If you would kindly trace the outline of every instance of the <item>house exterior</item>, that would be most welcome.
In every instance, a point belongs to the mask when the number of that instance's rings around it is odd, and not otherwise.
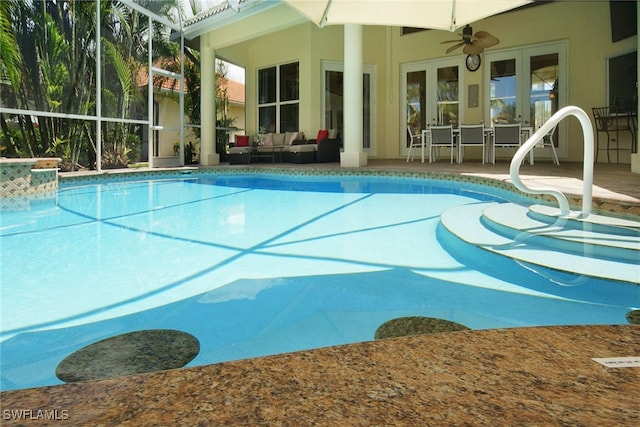
[[[560,107],[576,104],[590,115],[593,107],[616,105],[629,111],[637,111],[637,9],[635,2],[590,1],[586,2],[539,2],[473,22],[473,32],[485,31],[498,38],[500,43],[479,53],[480,65],[475,71],[460,48],[446,53],[454,43],[442,43],[460,38],[461,29],[453,33],[440,30],[412,31],[401,27],[344,25],[332,25],[321,28],[287,4],[279,1],[246,0],[239,2],[240,10],[222,6],[186,22],[184,32],[186,39],[199,39],[203,64],[212,64],[215,57],[243,66],[246,71],[246,134],[255,134],[261,126],[275,132],[299,130],[312,139],[320,129],[336,128],[341,132],[355,122],[350,117],[362,117],[360,136],[343,135],[344,151],[350,153],[355,145],[355,157],[340,162],[345,166],[366,165],[366,159],[398,159],[407,156],[409,127],[418,131],[433,123],[483,123],[488,126],[499,121],[516,121],[537,128]],[[215,151],[215,130],[205,117],[214,117],[214,71],[202,68],[202,129],[201,164],[217,164],[220,158]],[[577,121],[568,118],[558,127],[555,143],[561,161],[583,161],[584,152],[581,129]],[[353,64],[363,74],[361,105],[353,102],[351,77]],[[631,20],[616,18],[612,3],[627,3],[633,6]],[[536,149],[536,159],[552,158],[550,148]],[[620,152],[620,164],[631,163],[631,151]],[[510,158],[514,151],[497,151],[498,161]],[[621,143],[631,147],[631,137],[621,136]],[[480,158],[479,152],[470,151],[464,158]],[[599,155],[598,162],[606,161],[606,155]],[[356,113],[348,111],[356,104]]]
[[[153,140],[155,145],[153,149],[156,166],[174,166],[180,164],[178,156],[181,124],[179,95],[180,89],[178,80],[173,78],[160,78],[155,80],[153,89],[154,113],[154,121],[161,129],[156,130]],[[233,141],[238,133],[243,134],[245,129],[245,95],[244,84],[226,78],[222,80],[227,99],[221,102],[226,107],[226,115],[232,122],[232,127],[228,130],[229,140]],[[186,147],[193,147],[197,149],[192,157],[188,148],[186,153],[192,159],[185,159],[187,164],[198,160],[199,148],[199,140],[187,116],[185,114],[184,142]],[[147,127],[142,127],[142,136],[143,146],[141,152],[144,156],[142,160],[147,161],[148,145],[149,139]],[[138,74],[138,86],[143,89],[148,83],[148,74],[145,69]]]
[[[227,98],[226,109],[226,116],[232,122],[228,133],[230,142],[235,141],[235,136],[239,134],[241,135],[245,134],[246,129],[245,110],[245,86],[243,83],[229,79],[224,79],[224,86]]]

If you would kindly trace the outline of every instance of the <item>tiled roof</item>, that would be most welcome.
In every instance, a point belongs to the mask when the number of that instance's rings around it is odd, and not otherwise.
[[[179,80],[174,78],[167,77],[159,75],[154,75],[154,88],[158,90],[179,92]],[[148,85],[148,71],[147,67],[141,67],[138,71],[137,79],[136,79],[138,88]],[[154,62],[154,67],[157,67],[166,69],[170,69],[170,60],[164,59],[159,59]],[[185,92],[186,90],[186,81],[185,83]]]
[[[245,84],[232,80],[226,79],[222,81],[222,85],[226,86],[228,99],[231,103],[244,104],[245,102]],[[154,88],[157,90],[179,92],[179,82],[177,79],[155,75],[154,78]],[[138,87],[145,87],[148,83],[148,74],[146,68],[139,69],[137,81]],[[185,92],[187,88],[185,82]]]
[[[226,79],[222,85],[226,85],[227,93],[228,98],[230,102],[241,104],[245,104],[245,85],[239,82],[231,80]]]

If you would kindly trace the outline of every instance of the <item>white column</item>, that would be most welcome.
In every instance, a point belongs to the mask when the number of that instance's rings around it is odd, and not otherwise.
[[[631,153],[631,172],[634,173],[640,174],[640,148],[637,153]],[[640,113],[640,96],[638,96],[637,112],[636,114]],[[640,147],[640,142],[638,137],[636,133],[636,141],[637,147]],[[640,7],[637,7],[637,16],[639,20],[640,20]],[[640,38],[638,38],[637,43],[637,50],[640,51]],[[638,70],[640,70],[640,56],[637,60]],[[640,32],[640,21],[638,21],[637,24],[638,29]],[[638,87],[636,87],[636,94],[638,95]]]
[[[215,68],[215,49],[208,46],[205,34],[201,38],[201,123],[200,154],[200,163],[203,165],[216,165],[220,163],[220,157],[216,150],[216,123],[215,100],[216,89]]]
[[[362,26],[355,24],[345,24],[344,29],[344,88],[343,92],[344,98],[344,118],[343,141],[344,150],[340,157],[340,164],[344,167],[358,167],[367,165],[367,156],[363,149],[363,47]]]
[[[102,169],[101,164],[102,160],[102,136],[101,127],[102,123],[101,92],[102,81],[101,72],[101,57],[102,53],[101,42],[101,25],[96,24],[95,29],[97,34],[96,39],[96,114],[97,118],[96,125],[96,170],[101,173]],[[100,2],[96,2],[96,23],[101,23]],[[151,158],[149,158],[149,164],[151,167]]]

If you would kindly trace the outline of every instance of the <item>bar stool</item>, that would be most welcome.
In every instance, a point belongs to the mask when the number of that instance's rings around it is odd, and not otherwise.
[[[610,164],[610,151],[616,151],[616,163],[619,163],[619,152],[622,150],[628,150],[632,151],[635,144],[635,139],[634,124],[631,122],[633,118],[630,113],[615,113],[611,111],[610,107],[593,107],[592,111],[594,118],[596,129],[596,150],[595,161],[597,164],[599,151],[606,150],[607,154],[607,160]],[[629,132],[631,139],[631,148],[621,148],[619,138],[620,132]],[[600,133],[605,133],[607,136],[607,141],[606,148],[600,148]],[[615,147],[612,147],[612,143],[615,143]]]

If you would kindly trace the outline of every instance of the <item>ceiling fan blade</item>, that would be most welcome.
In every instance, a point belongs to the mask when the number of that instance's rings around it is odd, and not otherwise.
[[[461,43],[461,40],[459,39],[455,39],[457,40],[451,40],[443,41],[439,44],[454,43]]]
[[[475,34],[473,39],[473,43],[480,46],[484,48],[490,47],[499,44],[499,39],[487,32],[483,31],[480,31]]]
[[[483,52],[484,48],[475,44],[468,44],[464,46],[463,52],[466,54],[479,54]]]
[[[458,43],[458,44],[448,48],[446,51],[447,54],[455,50],[464,45],[464,43]]]

